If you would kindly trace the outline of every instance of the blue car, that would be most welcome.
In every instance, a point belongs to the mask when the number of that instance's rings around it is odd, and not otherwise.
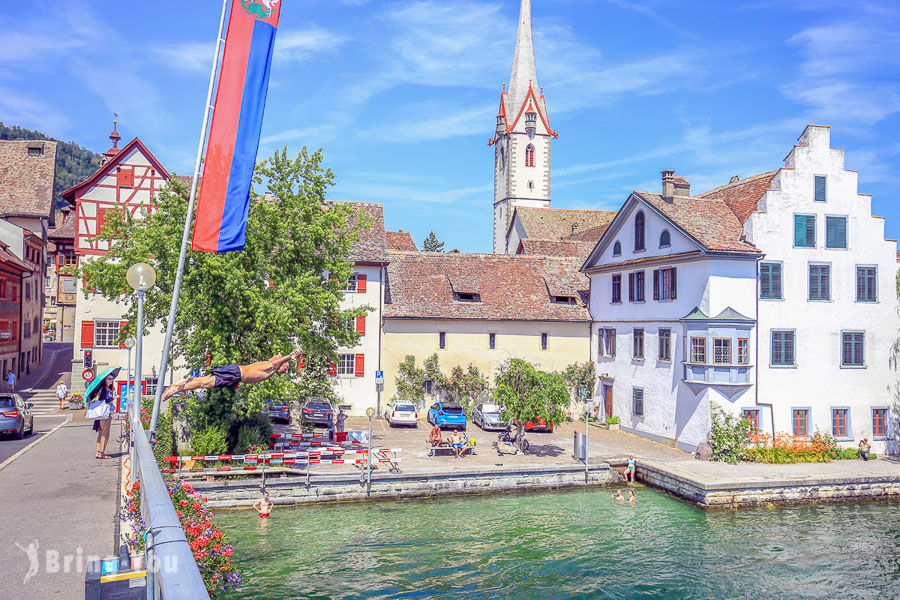
[[[17,394],[2,394],[0,397],[0,434],[10,434],[16,439],[22,439],[25,435],[29,435],[33,433],[33,416],[31,411],[32,403],[25,403],[21,397]]]
[[[442,428],[452,428],[465,431],[467,422],[462,406],[455,402],[436,402],[428,411],[427,419],[430,424],[437,425]]]

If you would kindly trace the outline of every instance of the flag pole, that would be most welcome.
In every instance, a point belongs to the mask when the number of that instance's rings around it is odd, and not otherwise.
[[[228,0],[223,0],[221,16],[205,108],[199,143],[190,191],[187,211],[175,281],[162,354],[156,392],[149,429],[151,442],[155,441],[155,436],[164,385],[160,385],[164,380],[168,364],[171,344],[182,283],[187,247],[190,236],[199,176],[202,164],[202,155],[207,136],[210,113],[213,109],[212,101],[216,78],[216,74],[222,47],[224,43],[223,33],[228,3]]]

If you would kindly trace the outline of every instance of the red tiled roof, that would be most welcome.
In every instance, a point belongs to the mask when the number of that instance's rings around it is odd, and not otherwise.
[[[387,247],[389,250],[418,251],[418,249],[410,233],[411,232],[398,231],[400,232],[385,231]]]
[[[521,241],[522,255],[531,255],[561,257],[568,257],[584,259],[588,256],[595,246],[595,242],[591,242],[564,240],[559,241],[555,240],[548,240],[527,238]]]
[[[642,191],[635,191],[636,194],[678,226],[710,251],[752,252],[756,253],[761,251],[751,245],[741,241],[743,230],[742,223],[731,209],[724,201],[714,198],[674,196],[671,203],[663,200],[661,195]]]
[[[592,234],[593,240],[580,240],[596,242],[618,213],[614,211],[556,209],[549,208],[527,207],[517,207],[515,211],[528,239],[561,240],[573,239],[589,230],[600,230]]]
[[[509,320],[562,321],[589,322],[591,318],[587,307],[589,284],[587,277],[579,272],[580,259],[496,254],[441,253],[390,251],[384,314],[387,318]],[[479,294],[479,303],[454,300],[454,287],[466,288],[462,292]],[[550,294],[575,297],[575,304],[552,303]]]
[[[130,155],[132,150],[136,148],[147,158],[153,168],[161,174],[164,178],[168,179],[170,174],[147,148],[139,138],[134,138],[129,142],[105,164],[101,165],[90,177],[66,190],[61,195],[63,199],[74,205],[79,193],[88,187],[95,184],[103,177],[109,174],[126,157]]]
[[[63,224],[63,217],[61,211],[57,211],[56,219],[55,220],[57,227],[49,229],[48,234],[48,239],[67,239],[74,240],[76,231],[76,215],[71,213],[69,215],[67,221]]]
[[[381,204],[371,203],[348,203],[352,206],[353,218],[359,219],[362,214],[368,218],[368,226],[361,229],[358,238],[353,244],[350,259],[355,262],[388,263],[386,238],[384,224],[383,208]]]
[[[0,140],[0,215],[16,215],[45,217],[49,219],[53,211],[53,197],[56,169],[56,159],[57,145],[55,141],[40,140],[36,141],[8,140]],[[42,149],[39,155],[29,155],[29,147]]]
[[[730,207],[742,224],[749,218],[750,214],[757,210],[758,203],[763,194],[768,190],[772,180],[779,170],[774,170],[768,172],[755,175],[716,188],[698,195],[697,198],[704,198],[722,200]]]
[[[0,263],[4,263],[24,272],[32,272],[31,267],[22,260],[17,257],[14,253],[10,251],[7,244],[0,242]]]

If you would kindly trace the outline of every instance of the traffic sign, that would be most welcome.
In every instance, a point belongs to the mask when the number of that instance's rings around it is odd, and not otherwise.
[[[381,370],[377,370],[375,373],[375,377],[376,383],[383,383],[384,381],[384,372]]]
[[[91,381],[95,376],[95,374],[92,369],[85,369],[82,374],[83,379],[86,381]]]

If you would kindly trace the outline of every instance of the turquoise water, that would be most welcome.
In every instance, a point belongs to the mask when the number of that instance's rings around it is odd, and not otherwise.
[[[331,505],[276,509],[269,520],[259,520],[254,512],[221,513],[214,518],[235,544],[237,563],[245,572],[245,589],[226,597],[262,599],[405,598],[499,598],[532,599],[557,598],[850,598],[887,600],[900,597],[900,503],[843,504],[761,509],[704,511],[651,489],[637,488],[638,505],[616,505],[607,489]]]

